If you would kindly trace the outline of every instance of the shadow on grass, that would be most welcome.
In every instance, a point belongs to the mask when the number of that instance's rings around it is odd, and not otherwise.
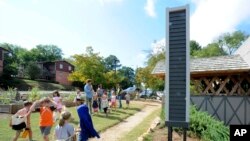
[[[108,114],[107,118],[106,115],[98,114],[100,115],[94,115],[97,117],[111,119],[112,120],[116,120],[123,121],[125,119],[115,116],[111,116],[113,115]]]
[[[157,106],[159,105],[151,104],[146,104],[144,105],[151,106]]]

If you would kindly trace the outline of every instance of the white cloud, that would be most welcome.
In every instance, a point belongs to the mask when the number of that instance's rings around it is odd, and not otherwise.
[[[215,39],[222,34],[226,32],[231,32],[236,30],[236,28],[240,23],[250,19],[250,1],[248,0],[193,0],[193,1],[195,5],[195,10],[191,17],[191,24],[190,22],[191,30],[190,28],[191,39],[198,41],[200,44],[204,46],[211,42]]]
[[[145,12],[146,10],[147,15],[149,15],[151,17],[156,17],[155,6],[156,0],[147,0],[146,5],[144,7]]]
[[[157,54],[162,52],[165,51],[165,46],[166,42],[165,44],[165,38],[164,38],[160,40],[155,42],[156,43],[152,43],[151,46],[153,50],[153,54]]]

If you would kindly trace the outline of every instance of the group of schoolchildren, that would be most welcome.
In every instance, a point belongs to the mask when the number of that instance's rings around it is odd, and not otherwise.
[[[30,141],[33,139],[32,134],[31,125],[30,127],[31,119],[31,114],[34,110],[40,113],[39,122],[39,127],[44,141],[49,141],[49,137],[52,127],[55,123],[54,113],[57,112],[61,115],[60,116],[58,123],[55,127],[54,134],[54,140],[59,141],[76,141],[76,132],[79,132],[78,141],[86,141],[92,137],[100,137],[94,128],[91,117],[88,111],[89,111],[88,107],[84,103],[84,99],[78,99],[75,101],[77,106],[77,111],[79,119],[80,119],[79,128],[75,129],[73,125],[69,123],[71,117],[71,113],[65,109],[63,107],[62,103],[62,99],[58,91],[53,92],[53,98],[47,97],[37,100],[33,102],[24,101],[24,108],[20,109],[17,113],[13,115],[10,121],[10,125],[12,129],[16,131],[13,141],[17,141],[20,135],[22,136],[27,135]]]
[[[93,98],[92,106],[93,108],[93,112],[98,114],[99,111],[104,111],[104,112],[108,117],[108,113],[112,110],[116,111],[117,105],[117,97],[115,91],[113,89],[110,91],[106,91],[102,89],[102,85],[100,84],[96,92],[92,92],[94,93]],[[125,96],[127,107],[128,109],[130,101],[130,96],[131,95],[127,94]],[[92,113],[92,111],[89,112]],[[121,107],[120,105],[119,107]]]
[[[107,118],[109,112],[112,110],[116,110],[116,95],[114,91],[107,92],[103,90],[101,85],[99,85],[97,91],[95,93],[91,84],[90,78],[85,85],[84,89],[86,96],[86,102],[82,95],[80,90],[78,90],[74,102],[76,103],[78,116],[80,120],[79,129],[75,129],[69,122],[71,118],[71,113],[65,109],[62,103],[62,99],[58,91],[53,92],[53,98],[47,97],[43,98],[32,103],[28,101],[24,102],[24,108],[20,109],[16,114],[12,116],[10,123],[11,128],[16,131],[13,141],[17,141],[22,132],[22,137],[25,133],[29,136],[29,141],[32,141],[32,132],[30,124],[31,122],[30,116],[33,111],[36,111],[40,113],[39,121],[39,125],[42,136],[44,141],[49,141],[49,137],[51,130],[52,126],[56,123],[55,113],[59,113],[60,116],[58,124],[55,128],[54,135],[55,140],[62,141],[76,141],[76,132],[79,132],[78,141],[86,141],[90,138],[95,137],[100,138],[100,137],[94,128],[90,114],[94,114],[91,112],[97,113],[103,110]],[[130,97],[129,93],[125,95],[127,107],[129,106]]]

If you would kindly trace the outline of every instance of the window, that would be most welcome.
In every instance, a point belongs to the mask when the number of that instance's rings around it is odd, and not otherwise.
[[[60,69],[63,69],[63,64],[60,64]]]
[[[72,69],[71,65],[70,67],[69,65],[68,70],[71,71]]]

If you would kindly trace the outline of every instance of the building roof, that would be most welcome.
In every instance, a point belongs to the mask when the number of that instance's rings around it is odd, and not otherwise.
[[[73,66],[74,66],[74,65],[65,60],[56,60],[54,61],[49,61],[37,62],[38,64],[51,63],[61,62],[65,62]]]
[[[2,47],[0,47],[0,49],[4,50],[5,51],[9,52],[10,51]]]
[[[240,55],[248,64],[250,67],[250,37],[237,49],[238,50],[234,53]]]
[[[198,74],[213,73],[217,73],[222,72],[220,73],[231,72],[236,72],[249,71],[250,69],[250,67],[243,58],[239,55],[233,55],[229,56],[224,56],[205,58],[201,58],[191,59],[190,62],[190,70],[191,74]],[[165,61],[163,60],[157,63],[153,71],[152,70],[152,74],[161,75],[165,74]]]

